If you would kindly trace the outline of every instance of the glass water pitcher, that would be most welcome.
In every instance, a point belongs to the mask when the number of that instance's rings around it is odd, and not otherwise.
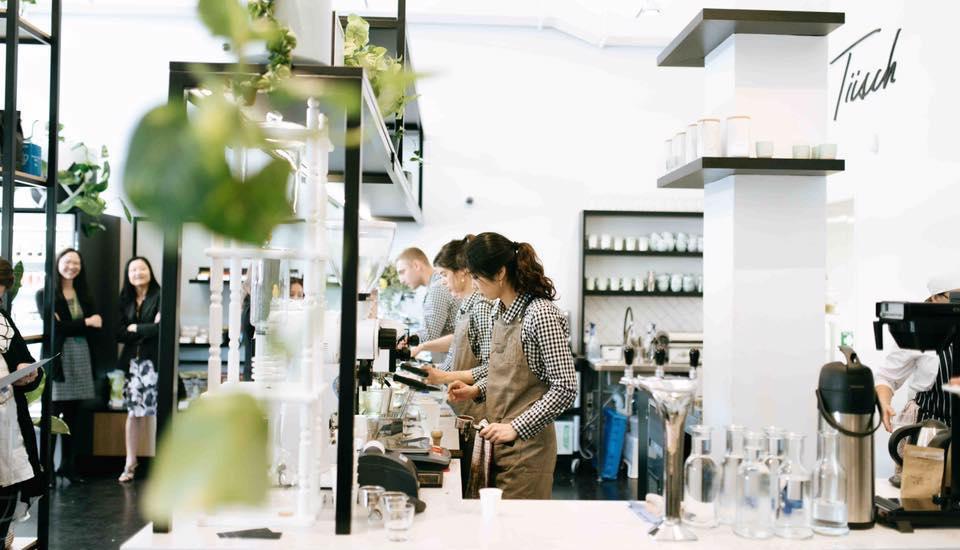
[[[726,452],[721,465],[722,478],[719,499],[718,515],[720,523],[730,525],[734,524],[737,497],[736,492],[739,467],[743,460],[745,427],[733,424],[726,427]]]
[[[752,539],[766,539],[773,536],[773,502],[770,475],[769,471],[760,458],[761,448],[761,434],[754,432],[750,432],[745,435],[745,456],[738,473],[736,508],[734,531],[737,535]]]
[[[694,527],[709,528],[716,526],[718,521],[717,510],[719,498],[720,476],[721,472],[720,467],[711,455],[711,445],[712,429],[708,426],[698,425],[693,427],[693,445],[692,452],[686,461],[684,478],[685,484],[684,492],[682,522]]]
[[[802,464],[802,458],[804,435],[790,432],[786,437],[786,456],[781,462],[778,474],[774,528],[775,534],[780,537],[790,539],[803,539],[812,537],[811,520],[811,474]]]
[[[812,478],[812,525],[813,531],[819,534],[836,536],[848,534],[846,491],[847,478],[838,458],[838,432],[832,428],[826,426],[819,434],[819,456]]]

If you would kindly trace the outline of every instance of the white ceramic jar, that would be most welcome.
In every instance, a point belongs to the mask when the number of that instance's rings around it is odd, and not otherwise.
[[[698,129],[697,124],[688,124],[685,135],[685,157],[688,163],[689,162],[699,157],[697,143],[698,142],[697,133]]]
[[[750,157],[750,130],[751,120],[749,116],[741,115],[727,117],[726,150],[726,157]]]
[[[718,157],[722,155],[721,150],[721,120],[714,118],[705,118],[698,121],[697,136],[697,150],[700,157]]]

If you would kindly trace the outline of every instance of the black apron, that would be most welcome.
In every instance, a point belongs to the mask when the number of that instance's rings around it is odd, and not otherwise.
[[[951,426],[951,396],[942,390],[942,386],[949,383],[951,375],[950,370],[953,358],[953,344],[938,352],[940,366],[934,385],[928,390],[917,394],[915,400],[918,406],[918,422],[929,419],[933,419],[944,422],[947,426]]]

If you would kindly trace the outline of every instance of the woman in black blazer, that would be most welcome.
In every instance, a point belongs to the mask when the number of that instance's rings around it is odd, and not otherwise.
[[[28,408],[27,393],[38,388],[43,377],[43,370],[39,369],[16,382],[11,386],[0,388],[0,417],[3,423],[2,429],[16,433],[13,429],[18,428],[20,438],[10,437],[0,438],[0,450],[6,458],[0,471],[0,542],[5,539],[15,512],[18,499],[28,502],[30,498],[41,495],[43,491],[43,482],[34,429]],[[15,324],[6,312],[0,310],[0,374],[5,374],[27,366],[35,361]],[[7,259],[0,258],[0,297],[14,284],[13,268]]]
[[[119,482],[133,481],[137,464],[137,441],[139,433],[145,431],[144,418],[157,415],[157,362],[160,308],[160,287],[155,278],[149,261],[142,257],[134,257],[127,262],[125,270],[126,275],[120,295],[120,319],[117,339],[124,344],[119,361],[121,368],[128,368],[128,373],[125,400],[128,411],[126,426],[126,463]]]
[[[54,332],[55,340],[53,350],[49,349],[48,339],[44,337],[42,354],[45,358],[59,354],[51,366],[53,414],[62,417],[71,431],[70,435],[61,435],[61,465],[57,474],[75,483],[83,481],[75,471],[76,450],[73,441],[86,437],[80,432],[79,411],[81,402],[94,398],[93,363],[88,338],[102,327],[102,317],[98,314],[88,290],[82,257],[76,249],[68,248],[59,253],[56,260],[57,270],[54,275],[55,299]],[[47,314],[44,305],[44,288],[36,293],[38,310],[45,318]]]

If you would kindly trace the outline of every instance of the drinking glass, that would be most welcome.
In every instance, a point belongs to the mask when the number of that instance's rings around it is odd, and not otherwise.
[[[736,512],[733,532],[740,536],[752,539],[767,539],[773,535],[773,500],[771,491],[769,470],[760,458],[761,446],[761,434],[749,431],[745,436],[745,452],[744,459],[738,471]]]
[[[802,463],[802,456],[804,435],[790,432],[786,437],[786,455],[779,465],[774,531],[777,536],[789,539],[804,539],[812,537],[811,520],[811,476],[809,471],[805,469]]]
[[[408,541],[409,535],[409,531],[413,523],[415,512],[414,505],[409,503],[402,506],[398,506],[388,509],[384,519],[388,540],[398,542]]]

